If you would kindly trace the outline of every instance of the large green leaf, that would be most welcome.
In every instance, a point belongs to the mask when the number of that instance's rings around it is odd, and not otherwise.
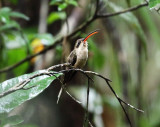
[[[35,87],[25,90],[19,90],[5,96],[1,98],[0,99],[0,113],[8,112],[10,111],[19,105],[25,102],[26,101],[31,99],[35,97],[46,89],[55,78],[54,76],[43,75],[38,77],[37,77],[30,81],[25,87],[26,88],[33,86],[35,86]],[[44,73],[46,71],[44,70],[41,70],[28,74],[23,75],[9,80],[5,81],[4,82],[0,84],[0,93],[2,93],[8,90],[22,81],[36,74]],[[59,76],[62,74],[58,74],[55,76]]]

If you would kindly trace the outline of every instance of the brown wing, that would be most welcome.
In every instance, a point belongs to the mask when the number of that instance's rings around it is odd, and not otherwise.
[[[67,62],[71,63],[72,66],[74,66],[75,62],[76,64],[77,56],[75,50],[73,50],[68,57]]]
[[[77,58],[75,50],[73,50],[68,57],[67,60],[68,63],[72,63],[71,64],[73,67],[76,62]],[[72,79],[76,72],[72,70],[70,71],[65,74],[63,84],[64,84],[68,82]],[[68,67],[67,69],[69,69]]]

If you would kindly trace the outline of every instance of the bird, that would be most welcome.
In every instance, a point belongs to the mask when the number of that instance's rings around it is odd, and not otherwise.
[[[71,63],[70,64],[72,67],[80,69],[84,67],[88,59],[88,41],[87,43],[88,38],[89,38],[93,35],[98,33],[99,31],[99,29],[95,30],[91,32],[84,38],[79,39],[77,40],[73,50],[69,55],[67,59],[67,63]],[[69,71],[69,72],[65,74],[63,82],[63,84],[65,84],[71,80],[74,75],[75,75],[76,71]],[[60,97],[63,89],[62,87],[59,93],[57,103],[58,103]]]

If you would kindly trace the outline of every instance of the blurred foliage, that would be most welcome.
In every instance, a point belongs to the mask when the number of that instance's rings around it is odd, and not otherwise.
[[[15,28],[20,29],[20,25],[14,20],[10,19],[13,17],[14,18],[21,18],[27,20],[29,20],[29,18],[23,14],[21,13],[12,11],[10,8],[6,7],[2,8],[0,10],[0,24],[1,28],[0,26],[0,32],[2,32],[10,29],[11,28]]]
[[[57,5],[58,7],[58,11],[61,11],[67,8],[69,5],[78,6],[78,4],[76,0],[51,0],[50,5]]]
[[[127,12],[129,13],[126,13],[118,16],[120,17],[124,20],[125,20],[126,23],[128,23],[129,27],[130,25],[132,29],[136,32],[137,36],[141,39],[140,43],[142,43],[142,48],[144,48],[145,53],[147,56],[147,52],[146,49],[147,51],[146,42],[147,40],[144,32],[137,18],[138,17],[135,17],[133,13]],[[125,10],[123,8],[118,6],[113,3],[108,1],[107,3],[109,7],[113,9],[115,13],[116,12],[117,12],[121,10]]]
[[[49,15],[47,20],[48,24],[52,24],[54,22],[58,20],[62,20],[66,19],[67,16],[65,15],[67,15],[65,11],[65,10],[69,5],[78,6],[78,4],[76,0],[51,0],[50,5],[55,6],[59,7],[58,8],[58,12],[51,12]]]
[[[10,0],[11,3],[15,5],[17,5],[18,1],[19,0]]]
[[[160,0],[149,0],[149,6],[151,9],[155,8],[160,4]]]
[[[60,19],[64,20],[66,17],[66,13],[64,12],[54,12],[50,13],[50,14],[47,20],[48,24],[51,24],[56,21]]]
[[[8,125],[11,126],[17,125],[23,122],[24,121],[20,116],[16,115],[7,117],[8,116],[4,113],[2,114],[0,114],[0,116],[1,120],[0,118],[1,122],[0,127],[3,127]]]
[[[34,37],[34,39],[36,39],[40,40],[43,45],[47,46],[51,45],[55,42],[55,38],[51,35],[53,34],[46,33],[44,34],[36,34]],[[38,42],[35,42],[35,46],[37,43]],[[31,43],[32,43],[32,42],[31,41]]]
[[[29,20],[29,18],[23,14],[19,12],[12,11],[9,7],[5,7],[0,9],[0,33],[1,47],[0,54],[1,52],[0,59],[2,60],[0,64],[0,68],[3,68],[10,65],[14,64],[14,63],[19,61],[27,55],[26,52],[26,46],[25,48],[26,43],[24,39],[25,38],[21,32],[21,29],[19,23],[12,18],[21,18],[27,20]],[[14,74],[17,76],[25,73],[26,69],[27,69],[28,65],[26,62],[25,64],[23,64],[19,67],[14,70]],[[20,71],[16,71],[20,69],[22,70]]]

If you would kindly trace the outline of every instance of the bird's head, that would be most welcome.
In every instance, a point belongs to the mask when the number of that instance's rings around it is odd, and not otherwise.
[[[87,39],[93,35],[99,32],[99,30],[96,30],[91,32],[86,36],[88,37],[82,38],[77,40],[75,47],[76,48],[78,48],[82,46],[83,47],[88,47]]]

